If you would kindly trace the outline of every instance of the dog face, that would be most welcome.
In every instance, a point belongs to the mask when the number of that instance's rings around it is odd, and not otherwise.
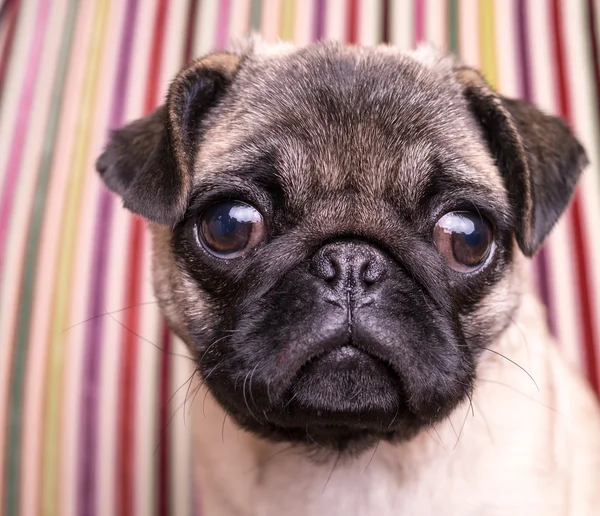
[[[178,74],[164,107],[116,132],[96,165],[107,185],[122,196],[126,207],[148,219],[154,236],[154,270],[157,296],[172,327],[189,344],[208,389],[241,426],[268,438],[315,444],[341,450],[383,439],[406,439],[446,416],[471,394],[481,351],[494,345],[519,303],[514,260],[522,253],[531,257],[566,206],[586,160],[583,149],[563,123],[524,103],[496,95],[475,71],[424,50],[403,54],[387,47],[359,48],[321,42],[303,49],[252,42],[238,52],[209,55]]]

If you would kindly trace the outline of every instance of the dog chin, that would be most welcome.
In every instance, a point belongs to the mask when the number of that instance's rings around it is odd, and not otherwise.
[[[400,378],[391,366],[381,359],[351,345],[347,344],[328,351],[307,361],[299,370],[289,387],[276,403],[260,413],[253,410],[249,416],[246,411],[232,410],[228,411],[242,427],[270,440],[296,443],[311,447],[353,454],[372,446],[381,440],[390,441],[400,441],[410,439],[421,429],[430,425],[430,421],[424,421],[409,410]],[[225,400],[220,400],[226,406],[230,404]]]

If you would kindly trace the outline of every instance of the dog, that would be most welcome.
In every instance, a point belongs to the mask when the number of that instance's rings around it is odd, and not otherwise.
[[[532,285],[529,263],[569,202],[587,160],[583,147],[562,120],[543,113],[525,101],[508,99],[493,90],[478,71],[426,46],[404,53],[390,46],[362,47],[320,42],[301,48],[251,39],[226,51],[206,55],[181,71],[171,84],[165,104],[149,115],[114,132],[96,166],[107,186],[122,197],[124,207],[146,219],[153,238],[153,275],[157,299],[173,331],[186,343],[197,367],[197,386],[205,396],[205,403],[194,406],[194,461],[205,515],[461,515],[600,515],[600,412],[593,393],[558,353]]]

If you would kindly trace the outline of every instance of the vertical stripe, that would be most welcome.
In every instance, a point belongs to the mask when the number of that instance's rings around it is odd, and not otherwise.
[[[293,40],[294,28],[294,18],[295,0],[282,0],[282,6],[280,20],[280,28],[279,35],[282,40],[291,41]],[[304,7],[306,10],[306,5]]]
[[[480,68],[489,84],[494,88],[498,87],[496,64],[494,27],[493,12],[493,0],[480,0],[479,20],[480,26],[479,39],[480,37],[480,57],[481,59]]]
[[[588,251],[583,228],[583,212],[579,192],[576,192],[570,210],[570,214],[575,245],[575,257],[576,261],[575,268],[579,293],[579,298],[581,311],[580,316],[580,322],[582,330],[586,371],[588,379],[596,393],[600,393],[600,380],[597,367],[596,346],[594,330],[590,288],[591,282],[587,261]],[[552,0],[552,24],[555,32],[554,47],[557,68],[556,69],[558,85],[560,113],[572,126],[572,113],[567,88],[566,70],[561,7],[559,0]]]
[[[448,48],[447,21],[446,18],[448,9],[447,4],[447,0],[424,0],[424,10],[423,14],[424,24],[424,41],[436,48],[442,51],[446,52]]]
[[[176,464],[171,461],[172,450],[179,451],[177,447],[172,443],[175,437],[169,436],[169,423],[171,416],[173,404],[173,371],[177,372],[176,365],[171,357],[173,350],[173,338],[165,320],[161,316],[161,346],[163,350],[159,363],[159,389],[158,398],[159,404],[158,461],[158,515],[178,514],[178,507],[183,502],[174,498],[175,489],[171,487],[179,484],[172,475],[178,474],[183,481],[190,481],[191,475],[186,471],[182,476],[175,468]],[[191,42],[194,38],[196,26],[188,24],[185,36],[184,52],[181,58],[183,64],[192,61],[191,48]],[[228,25],[225,15],[221,9],[218,16],[223,17],[224,24],[218,23],[217,40],[217,45],[224,45],[228,37],[227,29]],[[188,6],[188,19],[194,19],[194,13],[197,8],[197,0],[192,0]],[[199,487],[192,485],[192,489],[196,491]]]
[[[354,44],[358,43],[358,12],[359,8],[358,4],[359,0],[348,0],[348,7],[347,30],[347,43]]]
[[[415,30],[414,38],[415,38],[414,45],[425,41],[425,25],[424,0],[414,0],[415,4],[414,20]]]
[[[217,36],[216,40],[215,45],[217,49],[221,49],[225,47],[227,40],[227,28],[229,19],[230,11],[230,0],[220,0],[219,5],[219,10],[217,24]]]
[[[479,47],[480,47],[479,38],[479,29],[480,25],[479,16],[479,0],[461,0],[458,2],[460,31],[458,34],[459,45],[461,60],[464,64],[472,67],[479,68],[480,64]]]
[[[172,348],[172,339],[167,325],[163,322],[161,344],[164,353],[160,362],[160,383],[159,402],[160,410],[159,415],[160,419],[158,440],[159,468],[158,497],[158,514],[161,516],[167,516],[171,514],[170,509],[170,493],[169,486],[170,474],[169,453],[170,449],[168,431],[168,424],[170,409],[169,404],[170,398],[171,366],[169,358]]]
[[[5,41],[0,54],[0,106],[1,106],[5,80],[5,76],[8,66],[8,62],[12,47],[19,10],[19,0],[7,0],[3,7],[2,16],[6,17],[6,23],[8,27]]]
[[[107,25],[108,3],[101,3],[96,7],[83,93],[78,120],[78,128],[70,172],[71,181],[68,190],[62,218],[62,233],[59,248],[60,256],[54,286],[55,303],[49,339],[50,343],[46,377],[46,404],[44,427],[45,431],[43,451],[42,476],[42,502],[41,511],[46,514],[59,514],[58,474],[57,476],[60,453],[60,420],[62,381],[64,373],[65,351],[64,346],[65,338],[62,332],[67,327],[69,300],[72,279],[71,275],[76,245],[76,230],[84,180],[87,170],[86,161],[91,129],[91,118],[96,96],[101,56],[103,52]]]
[[[587,18],[588,12],[584,2],[564,2],[563,7],[563,27],[569,37],[565,39],[566,72],[571,110],[571,122],[575,132],[586,150],[591,164],[582,176],[578,188],[581,210],[582,230],[586,244],[586,261],[588,274],[587,292],[591,315],[591,325],[595,346],[596,369],[600,371],[599,351],[597,347],[600,343],[600,268],[593,265],[600,264],[600,241],[596,236],[600,223],[600,177],[597,166],[600,160],[598,119],[594,116],[596,112],[593,108],[595,100],[592,54],[586,29],[588,22]]]
[[[527,0],[517,0],[517,4],[515,25],[517,26],[519,69],[521,81],[520,80],[521,97],[533,103],[533,100],[530,72],[531,68],[531,64],[529,60],[529,53],[527,33],[528,21],[528,13]],[[547,308],[546,312],[547,316],[547,321],[552,333],[557,334],[553,316],[554,310],[550,295],[550,283],[551,279],[548,270],[548,264],[547,251],[544,246],[538,253],[534,259],[536,276],[536,281],[541,299]]]
[[[458,8],[457,4],[458,0],[449,0],[448,5],[448,44],[450,52],[456,55],[460,53],[458,36],[459,32],[459,23]]]
[[[596,0],[587,0],[587,26],[593,71],[595,90],[595,103],[597,120],[600,121],[600,55],[599,48],[600,42],[598,36],[596,21]]]
[[[105,310],[105,297],[106,293],[109,232],[112,223],[113,205],[113,196],[106,190],[102,190],[96,216],[96,228],[94,232],[94,245],[93,260],[89,282],[89,292],[90,298],[87,317],[93,318],[87,325],[81,398],[81,417],[79,433],[79,469],[77,503],[79,514],[95,515],[97,507],[96,485],[98,446],[98,415],[100,368],[102,361],[103,331],[103,320],[97,316]],[[135,24],[138,0],[128,0],[122,29],[117,73],[115,79],[110,117],[110,128],[115,129],[123,123],[125,97]]]
[[[37,11],[34,34],[27,60],[27,71],[19,103],[18,116],[12,133],[13,137],[6,175],[2,189],[2,196],[0,202],[0,288],[2,283],[5,247],[9,224],[9,215],[12,210],[20,165],[23,156],[25,140],[31,114],[30,108],[35,87],[37,83],[37,77],[49,13],[50,0],[39,0]]]
[[[6,251],[5,240],[8,230],[9,216],[14,198],[17,178],[20,169],[25,140],[25,133],[29,122],[30,110],[42,49],[48,14],[49,4],[48,0],[41,0],[38,4],[38,11],[35,23],[35,31],[28,58],[24,87],[22,91],[11,150],[4,184],[2,204],[0,208],[0,286],[2,282],[3,268],[3,256]],[[5,467],[4,477],[5,489],[4,496],[0,498],[0,502],[4,502],[5,514],[9,516],[17,513],[20,493],[19,480],[20,476],[22,447],[20,426],[22,418],[25,361],[26,357],[26,344],[18,341],[18,336],[14,343],[13,365],[9,382],[10,407],[7,415],[6,464],[0,464],[0,467]],[[3,490],[0,484],[0,495]],[[24,292],[29,293],[32,288]],[[26,255],[26,260],[31,258]]]
[[[414,19],[414,1],[404,1],[390,0],[390,25],[389,29],[390,35],[390,42],[401,50],[407,50],[413,47],[415,42],[415,30],[414,23],[410,22]]]
[[[117,491],[120,495],[117,505],[119,515],[127,516],[135,513],[134,494],[136,488],[135,461],[135,428],[136,406],[135,402],[136,392],[138,348],[138,332],[140,315],[138,307],[140,301],[141,285],[141,270],[144,230],[143,221],[137,217],[133,217],[131,225],[129,256],[128,260],[129,280],[126,285],[125,298],[126,306],[134,307],[126,312],[122,337],[124,344],[121,360],[121,372],[119,442],[117,485]],[[148,74],[144,111],[147,114],[155,108],[158,98],[158,88],[162,54],[161,50],[164,43],[165,24],[167,13],[167,0],[159,0],[155,14],[154,29]]]
[[[262,0],[252,0],[251,9],[251,30],[258,32],[260,28],[262,16]]]
[[[186,28],[186,36],[184,50],[184,63],[190,63],[194,59],[193,50],[193,44],[195,33],[194,28],[195,30],[196,24],[195,24],[198,8],[198,0],[190,0],[188,13],[187,18],[188,22]]]
[[[390,26],[391,20],[390,9],[390,0],[383,0],[383,4],[382,8],[381,19],[382,26],[381,31],[381,39],[382,43],[388,44],[391,42],[390,37]]]

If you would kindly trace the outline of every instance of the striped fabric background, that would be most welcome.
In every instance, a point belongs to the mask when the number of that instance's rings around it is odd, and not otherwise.
[[[585,144],[591,162],[569,211],[535,261],[533,270],[548,311],[548,319],[568,359],[587,376],[597,393],[600,388],[600,74],[599,59],[600,5],[590,0],[4,0],[0,14],[0,515],[199,515],[203,492],[192,487],[191,448],[184,407],[191,370],[183,345],[168,333],[153,300],[149,270],[149,243],[142,221],[122,211],[118,200],[103,188],[92,166],[106,139],[108,130],[145,114],[162,101],[171,76],[193,57],[224,46],[228,39],[255,30],[269,40],[280,38],[304,44],[321,37],[374,45],[382,40],[407,49],[424,40],[457,53],[467,63],[481,68],[491,83],[506,95],[526,97],[546,110],[565,117]]]

